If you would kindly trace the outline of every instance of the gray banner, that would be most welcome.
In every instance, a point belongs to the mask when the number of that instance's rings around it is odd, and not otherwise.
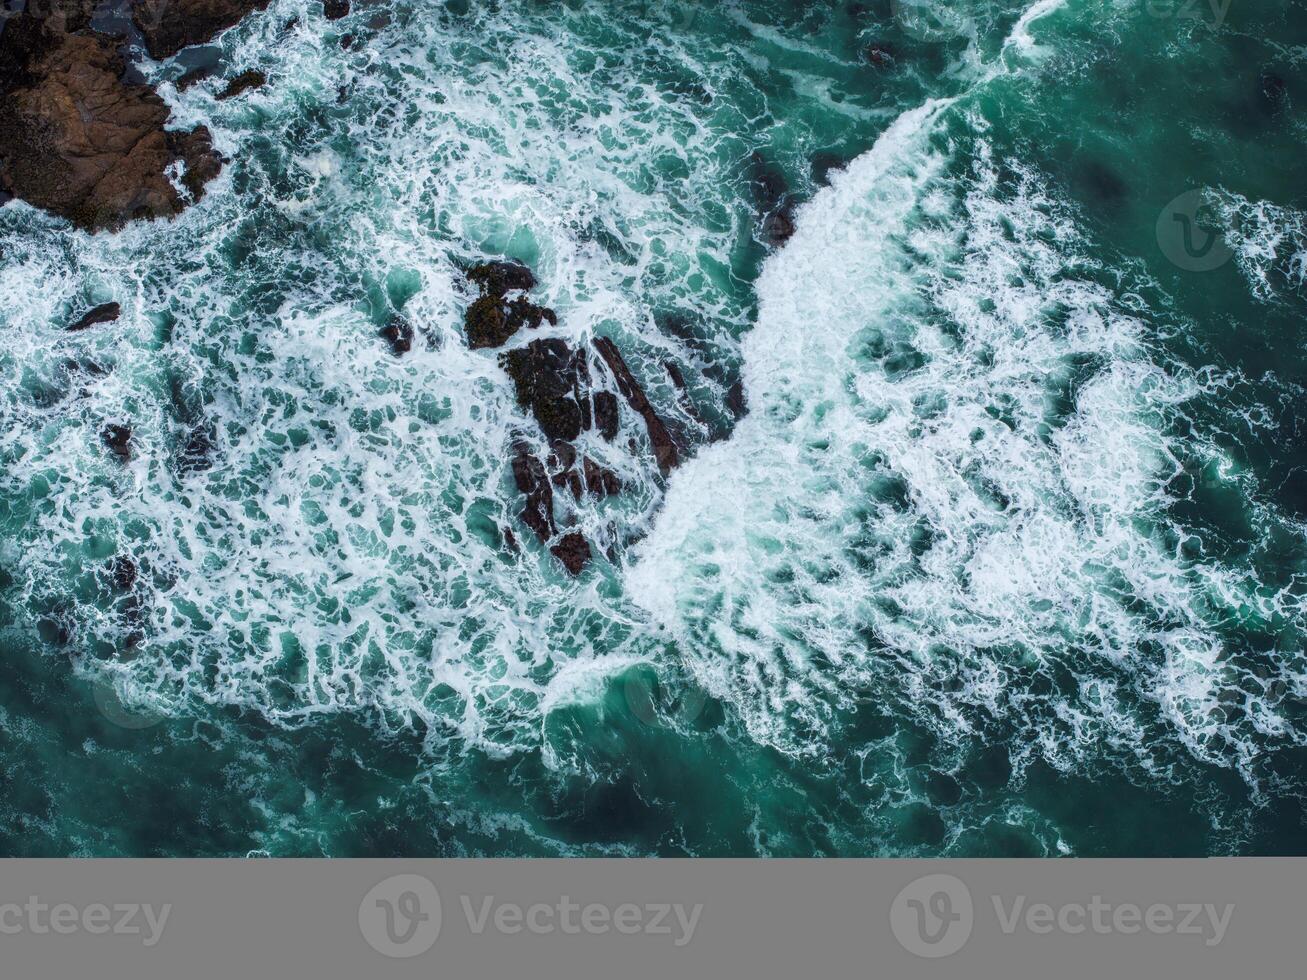
[[[1126,977],[1170,978],[1301,977],[1307,954],[1307,859],[1221,859],[1205,861],[242,861],[8,861],[0,879],[0,959],[5,977],[224,978],[238,977],[511,978],[821,977],[825,978]]]

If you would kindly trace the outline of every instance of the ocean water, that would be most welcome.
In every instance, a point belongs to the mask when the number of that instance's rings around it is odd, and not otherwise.
[[[1307,852],[1307,389],[1306,10],[1298,0],[1018,0],[686,3],[627,0],[358,2],[347,20],[327,23],[317,3],[277,0],[211,45],[141,67],[185,125],[208,124],[229,163],[206,197],[176,220],[90,237],[16,201],[0,212],[0,852],[13,855],[1182,855]],[[686,450],[687,462],[664,480],[632,412],[618,441],[584,446],[625,481],[620,497],[580,505],[574,519],[602,554],[575,580],[519,526],[510,446],[533,430],[493,352],[466,348],[467,265],[504,255],[528,263],[570,344],[612,336]],[[268,73],[265,89],[219,103],[217,80],[178,94],[171,81],[197,62]],[[396,359],[377,332],[399,310],[418,330],[413,352]],[[92,304],[121,302],[121,320],[71,335],[62,326]],[[130,423],[136,453],[125,467],[103,448],[100,430]],[[139,569],[130,588],[113,581],[122,557]],[[199,432],[213,465],[189,465]],[[792,202],[794,236],[774,234]]]

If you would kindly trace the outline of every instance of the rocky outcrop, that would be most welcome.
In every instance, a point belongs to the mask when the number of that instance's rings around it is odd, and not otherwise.
[[[620,419],[618,400],[614,393],[607,391],[599,391],[594,394],[593,401],[595,427],[606,441],[610,442],[614,440],[619,429]]]
[[[519,405],[530,412],[550,448],[542,460],[525,437],[514,441],[512,467],[515,483],[526,500],[521,519],[573,575],[581,572],[592,556],[592,547],[580,531],[559,530],[554,489],[567,490],[578,504],[587,497],[602,499],[622,493],[623,481],[613,470],[578,450],[575,444],[585,432],[596,430],[605,441],[613,442],[621,426],[618,395],[592,384],[589,352],[583,347],[573,349],[564,339],[548,336],[502,352],[499,362],[513,383]],[[470,306],[465,324],[470,348],[500,347],[525,324],[537,328],[543,319],[556,326],[554,312],[531,304],[523,295],[509,302],[508,293],[533,290],[537,282],[529,268],[514,262],[491,262],[469,269],[467,278],[479,287],[480,297]],[[594,344],[625,401],[644,420],[659,468],[664,475],[679,463],[679,448],[611,339],[598,337]],[[686,381],[672,364],[672,380],[683,390]]]
[[[386,326],[381,331],[381,335],[388,343],[393,354],[397,357],[409,352],[412,348],[415,334],[414,329],[410,322],[402,315],[396,314],[391,317]]]
[[[263,87],[267,81],[267,76],[260,70],[248,70],[234,77],[217,97],[220,102],[237,97],[247,91]]]
[[[524,295],[508,301],[507,294],[512,291],[527,291],[535,287],[535,279],[530,270],[520,264],[508,262],[493,262],[474,267],[467,272],[468,279],[480,287],[480,296],[469,309],[464,320],[469,346],[473,349],[493,348],[502,346],[524,326],[539,328],[543,322],[557,325],[557,317],[553,310],[533,304]]]
[[[141,34],[150,57],[157,60],[169,57],[188,46],[206,43],[223,31],[235,25],[252,11],[266,9],[271,0],[135,0],[133,8],[133,23]]]
[[[595,339],[595,348],[606,363],[616,382],[619,390],[631,408],[644,420],[657,462],[662,473],[666,475],[680,463],[679,450],[669,431],[648,400],[643,389],[630,370],[616,346],[609,338],[600,337]]]
[[[172,217],[203,195],[205,185],[219,173],[222,164],[206,128],[172,132],[165,128],[171,111],[150,87],[124,81],[125,63],[118,49],[119,39],[88,29],[89,15],[74,3],[56,4],[41,14],[25,13],[10,20],[0,37],[0,188],[34,205],[64,217],[87,231],[116,230],[132,219]],[[168,174],[180,169],[180,191]]]
[[[521,516],[524,524],[536,533],[542,542],[548,542],[556,532],[553,503],[553,487],[542,462],[536,457],[527,442],[519,441],[514,444],[512,467],[517,488],[526,497],[526,505]]]
[[[101,431],[101,439],[106,448],[122,463],[130,462],[132,455],[132,431],[129,427],[118,424],[109,424]]]
[[[121,314],[121,305],[115,302],[111,302],[96,306],[66,328],[68,332],[77,332],[87,329],[92,326],[117,320]]]
[[[796,229],[794,214],[795,201],[783,172],[756,151],[751,158],[751,172],[750,187],[759,212],[761,237],[764,243],[773,246],[783,245],[793,235]]]
[[[525,347],[512,350],[501,355],[501,364],[514,382],[519,405],[530,409],[545,436],[552,442],[574,440],[592,425],[589,397],[589,374],[583,352],[573,351],[561,338],[535,340]]]
[[[570,573],[575,576],[581,573],[592,556],[591,547],[583,535],[578,532],[569,532],[558,543],[551,547],[550,551],[559,559]]]

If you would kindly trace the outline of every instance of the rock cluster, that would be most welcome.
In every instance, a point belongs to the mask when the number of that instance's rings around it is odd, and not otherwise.
[[[520,518],[574,576],[580,573],[592,557],[591,545],[580,532],[561,527],[556,515],[556,489],[567,489],[575,501],[613,496],[622,492],[622,482],[616,473],[580,451],[573,444],[586,432],[595,431],[608,442],[615,439],[621,426],[618,395],[592,380],[589,350],[572,347],[562,338],[544,337],[500,353],[499,362],[512,381],[519,405],[531,413],[550,450],[542,460],[527,439],[518,439],[513,445],[512,468],[515,482],[526,501]],[[535,288],[535,276],[524,265],[497,261],[470,269],[468,277],[482,293],[466,312],[467,341],[472,348],[500,347],[524,325],[533,328],[558,322],[552,310],[533,305],[523,295],[510,302],[506,295]],[[679,463],[679,449],[617,348],[609,338],[597,338],[594,347],[618,391],[645,424],[658,465],[664,475]]]

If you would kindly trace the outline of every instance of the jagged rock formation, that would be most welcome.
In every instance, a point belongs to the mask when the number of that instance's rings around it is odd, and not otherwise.
[[[633,375],[613,341],[603,336],[595,339],[595,347],[612,373],[620,391],[632,409],[644,420],[660,471],[665,475],[680,464],[679,451],[669,431],[648,400],[642,387]]]
[[[203,195],[205,185],[219,173],[222,163],[204,126],[186,132],[165,129],[171,111],[150,87],[123,81],[126,65],[118,49],[119,39],[89,29],[90,5],[79,0],[57,0],[11,19],[0,35],[0,190],[68,219],[86,231],[116,230],[132,219],[172,217]],[[180,164],[180,192],[167,173]]]
[[[561,533],[555,514],[555,488],[567,489],[577,503],[587,496],[601,499],[622,493],[623,485],[617,474],[588,455],[579,454],[574,443],[586,432],[595,430],[611,443],[620,429],[620,405],[615,393],[592,385],[589,352],[583,347],[574,349],[560,337],[538,339],[500,354],[499,361],[513,383],[519,405],[530,411],[550,447],[546,460],[539,459],[526,439],[518,439],[513,445],[512,468],[516,485],[526,499],[521,519],[573,575],[580,573],[593,555],[590,544],[578,530]],[[465,321],[470,348],[500,347],[526,323],[535,329],[545,319],[556,326],[554,312],[532,305],[524,296],[508,303],[507,293],[535,288],[535,277],[527,267],[512,262],[493,262],[474,267],[466,274],[479,287],[481,295],[470,307]],[[659,468],[664,475],[679,463],[679,448],[611,339],[599,337],[594,344],[623,398],[644,421]]]
[[[141,34],[150,57],[159,60],[169,57],[186,47],[207,42],[223,31],[235,25],[252,11],[266,9],[271,0],[133,0],[133,23]]]
[[[77,332],[87,329],[92,326],[117,320],[121,314],[121,307],[116,301],[96,306],[66,328],[68,332]]]
[[[523,296],[509,302],[506,295],[511,291],[527,291],[535,287],[535,277],[525,266],[508,262],[493,262],[473,267],[468,273],[468,279],[479,286],[482,296],[472,304],[466,315],[465,323],[469,346],[474,349],[492,348],[501,346],[524,326],[537,329],[544,321],[556,326],[557,318],[553,310],[533,304]]]

